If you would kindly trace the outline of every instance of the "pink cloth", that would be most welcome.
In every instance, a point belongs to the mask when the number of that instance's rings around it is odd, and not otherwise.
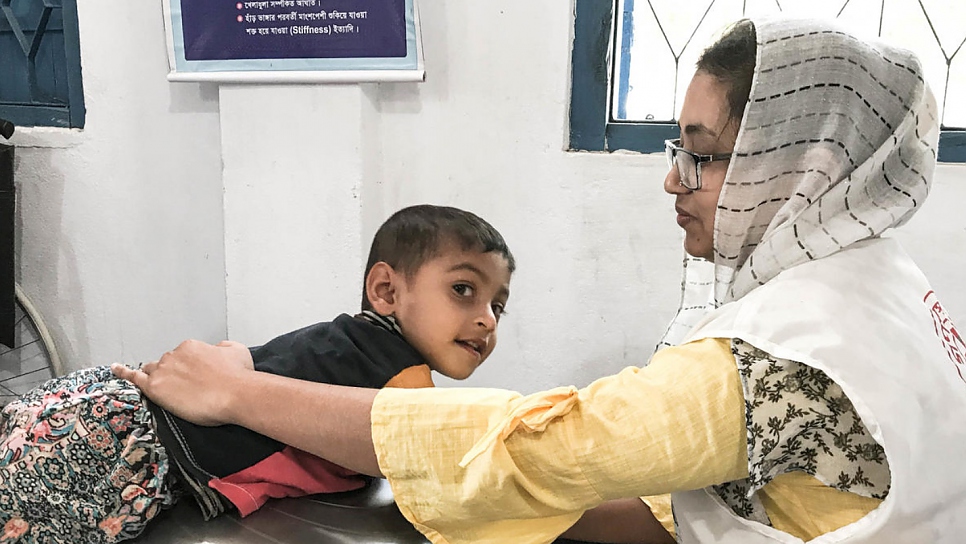
[[[364,478],[359,474],[295,448],[288,447],[270,456],[252,467],[226,477],[211,480],[208,485],[229,499],[236,507],[242,517],[249,515],[265,504],[269,498],[297,497],[321,493],[343,492],[360,488],[366,484]]]

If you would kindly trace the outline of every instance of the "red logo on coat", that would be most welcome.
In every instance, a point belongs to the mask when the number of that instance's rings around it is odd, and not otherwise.
[[[954,364],[961,379],[966,382],[963,372],[963,368],[966,364],[966,344],[933,291],[929,291],[924,298],[932,316],[936,333],[941,340],[949,358]]]

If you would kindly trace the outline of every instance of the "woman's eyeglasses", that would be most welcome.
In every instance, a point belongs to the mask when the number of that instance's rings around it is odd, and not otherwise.
[[[701,190],[701,164],[707,162],[727,160],[731,158],[732,154],[703,155],[697,154],[680,147],[680,139],[665,141],[666,156],[669,168],[676,166],[679,175],[680,185],[691,191]]]

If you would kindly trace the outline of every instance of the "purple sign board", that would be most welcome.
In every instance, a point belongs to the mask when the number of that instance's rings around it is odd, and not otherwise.
[[[329,71],[392,70],[418,70],[416,33],[413,0],[166,0],[173,72]]]

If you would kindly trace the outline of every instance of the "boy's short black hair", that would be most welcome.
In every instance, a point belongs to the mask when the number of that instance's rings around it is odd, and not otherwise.
[[[485,220],[470,212],[452,207],[423,204],[403,208],[392,215],[380,226],[373,239],[364,275],[364,282],[375,263],[385,262],[397,271],[411,278],[428,260],[438,256],[446,244],[453,244],[465,251],[476,250],[482,253],[497,252],[507,260],[509,272],[513,273],[515,269],[515,260],[501,234]],[[372,310],[363,284],[362,310]]]

